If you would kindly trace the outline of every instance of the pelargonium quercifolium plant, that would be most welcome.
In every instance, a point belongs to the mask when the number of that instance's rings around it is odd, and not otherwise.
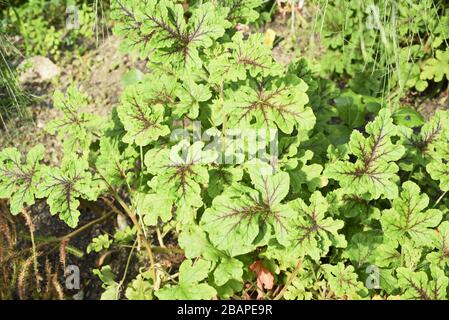
[[[444,79],[448,79],[448,67],[449,55],[447,39],[449,38],[449,19],[447,2],[436,0],[408,1],[393,1],[377,0],[373,1],[345,0],[336,0],[331,2],[319,0],[311,0],[323,11],[319,16],[320,41],[325,50],[318,62],[323,73],[345,81],[349,78],[348,84],[351,89],[361,94],[373,96],[382,96],[386,89],[402,97],[411,89],[422,92],[431,87],[433,82],[445,86]]]
[[[16,214],[39,199],[45,199],[52,213],[74,228],[79,224],[80,202],[114,198],[132,220],[134,225],[111,236],[102,235],[94,239],[88,250],[98,252],[116,244],[139,242],[148,258],[153,259],[147,235],[156,226],[174,231],[186,258],[179,268],[179,277],[176,283],[156,270],[153,262],[128,284],[123,296],[129,299],[224,299],[243,296],[245,283],[255,282],[254,263],[258,263],[273,275],[274,286],[286,286],[276,298],[299,299],[360,299],[380,297],[447,299],[448,271],[449,260],[446,245],[449,232],[447,217],[449,181],[448,151],[449,147],[448,112],[438,112],[433,119],[419,128],[408,128],[397,124],[388,108],[375,108],[372,120],[356,128],[343,111],[328,102],[336,96],[330,83],[311,74],[303,59],[284,67],[275,60],[259,34],[246,35],[234,29],[236,22],[249,23],[257,18],[261,0],[196,1],[187,7],[164,0],[123,0],[114,2],[112,16],[117,22],[115,31],[123,40],[124,51],[135,51],[148,60],[151,71],[140,82],[127,86],[108,120],[82,111],[89,99],[73,85],[65,95],[57,90],[54,96],[54,106],[62,111],[63,117],[49,123],[46,129],[64,142],[64,158],[59,168],[43,164],[43,146],[34,147],[25,157],[14,147],[0,152],[0,197],[10,199],[11,213]],[[258,145],[256,159],[244,153],[234,154],[236,145],[249,146],[243,139],[230,139],[228,132],[245,131],[276,132],[277,153],[273,155],[266,144]],[[118,281],[109,265],[94,271],[103,283],[103,299],[121,298],[123,283]],[[274,298],[273,290],[265,287],[264,298]],[[193,139],[199,125],[202,132],[201,139]]]

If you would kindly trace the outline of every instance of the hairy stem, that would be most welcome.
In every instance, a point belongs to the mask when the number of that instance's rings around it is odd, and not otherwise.
[[[137,240],[138,239],[136,239],[133,244],[130,251],[126,264],[123,276],[119,284],[119,290],[117,290],[117,294],[118,296],[121,287],[124,284],[129,267],[131,260],[132,255],[136,246]],[[118,299],[120,297],[117,297],[117,298]]]
[[[34,227],[31,216],[29,214],[26,209],[23,209],[22,212],[23,216],[24,216],[30,232],[30,236],[32,247],[31,246],[33,261],[33,266],[35,274],[36,282],[38,290],[39,290],[39,282],[38,265],[36,249],[35,241],[34,236]]]
[[[292,282],[299,272],[299,271],[301,268],[302,264],[302,260],[299,260],[293,271],[287,280],[286,284],[285,285],[279,293],[274,299],[275,300],[280,300],[283,296]]]
[[[139,247],[142,245],[146,249],[148,256],[150,260],[150,270],[152,278],[154,283],[156,282],[155,263],[154,256],[151,245],[146,238],[143,231],[141,226],[134,211],[130,208],[115,190],[111,188],[111,191],[116,199],[125,211],[130,218],[137,230],[137,236]],[[109,200],[105,199],[106,204],[112,208],[113,204]]]

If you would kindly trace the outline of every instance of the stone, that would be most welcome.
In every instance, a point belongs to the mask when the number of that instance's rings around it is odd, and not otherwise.
[[[49,59],[45,57],[41,56],[35,56],[30,58],[25,59],[18,67],[19,73],[19,80],[21,84],[30,83],[40,83],[47,82],[59,75],[61,72],[60,68]]]

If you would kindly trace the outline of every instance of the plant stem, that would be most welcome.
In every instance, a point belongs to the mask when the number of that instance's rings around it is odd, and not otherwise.
[[[104,221],[111,217],[116,212],[111,212],[107,214],[84,225],[78,229],[63,236],[59,237],[54,237],[48,238],[35,246],[35,250],[39,249],[48,245],[61,242],[61,241],[75,237],[79,235],[79,234],[95,225]],[[179,248],[164,247],[152,247],[152,251],[156,253],[169,254],[184,254],[183,250]],[[8,257],[2,262],[0,266],[2,266],[9,262],[10,260],[20,256],[34,249],[31,246],[30,248],[26,248]]]
[[[76,236],[84,231],[97,224],[106,220],[112,216],[113,216],[114,212],[109,212],[109,213],[88,223],[68,234],[59,238],[58,237],[58,242],[75,237]]]
[[[274,299],[275,300],[280,300],[283,296],[292,282],[298,273],[302,265],[302,260],[299,260],[293,271],[289,277],[285,285],[279,293]]]
[[[447,193],[449,191],[445,191],[437,200],[433,207],[434,209],[444,197]]]
[[[153,281],[153,283],[157,283],[156,282],[155,261],[151,245],[146,238],[144,233],[135,213],[126,203],[121,197],[118,193],[108,182],[103,176],[102,178],[107,185],[110,191],[114,197],[119,203],[122,207],[133,223],[137,230],[137,234],[138,246],[140,248],[142,244],[145,248],[147,252],[148,256],[150,260],[150,270]],[[105,203],[114,211],[120,212],[113,204],[113,203],[106,198],[104,198]]]
[[[117,294],[118,296],[121,287],[123,284],[126,278],[127,273],[129,268],[129,266],[131,259],[133,253],[137,242],[137,239],[136,239],[133,244],[131,248],[130,253],[127,260],[123,276],[120,282],[118,287]],[[117,296],[117,300],[119,297]]]
[[[184,254],[184,250],[180,248],[173,247],[169,247],[153,246],[152,249],[153,253],[168,254]],[[129,245],[120,245],[120,247],[126,248],[130,248],[133,246]]]
[[[36,277],[37,283],[37,288],[39,288],[38,264],[37,257],[35,241],[34,236],[34,228],[31,217],[28,212],[24,209],[23,208],[22,213],[24,216],[27,224],[29,228],[31,241],[32,247],[31,246],[33,261],[33,266]]]
[[[70,233],[60,237],[53,237],[36,245],[34,250],[36,250],[48,245],[55,243],[59,243],[60,242],[74,237],[93,226],[111,217],[113,213],[114,212],[111,212],[107,214],[84,225],[78,229],[71,232]],[[8,261],[25,253],[33,250],[32,246],[31,248],[26,248],[8,257],[2,264],[3,265],[7,263]]]
[[[139,247],[143,244],[143,245],[147,252],[148,256],[150,260],[150,269],[152,278],[154,283],[156,283],[155,262],[153,253],[152,248],[150,244],[146,238],[143,232],[140,224],[135,213],[134,213],[120,196],[111,186],[110,189],[116,199],[125,211],[130,218],[137,230],[137,236]],[[108,205],[112,207],[113,205],[109,200],[105,199],[105,201]]]
[[[161,247],[165,247],[164,243],[163,242],[163,237],[158,226],[156,226],[156,231],[159,244]]]

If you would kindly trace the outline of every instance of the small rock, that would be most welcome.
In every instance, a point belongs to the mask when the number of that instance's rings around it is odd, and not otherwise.
[[[125,217],[121,215],[117,215],[117,222],[118,230],[122,231],[125,230],[128,225],[128,224]]]
[[[60,68],[56,65],[49,59],[45,57],[41,56],[35,56],[30,58],[26,59],[20,64],[18,68],[20,71],[19,80],[21,84],[28,83],[41,83],[49,81],[60,74],[61,72]]]

